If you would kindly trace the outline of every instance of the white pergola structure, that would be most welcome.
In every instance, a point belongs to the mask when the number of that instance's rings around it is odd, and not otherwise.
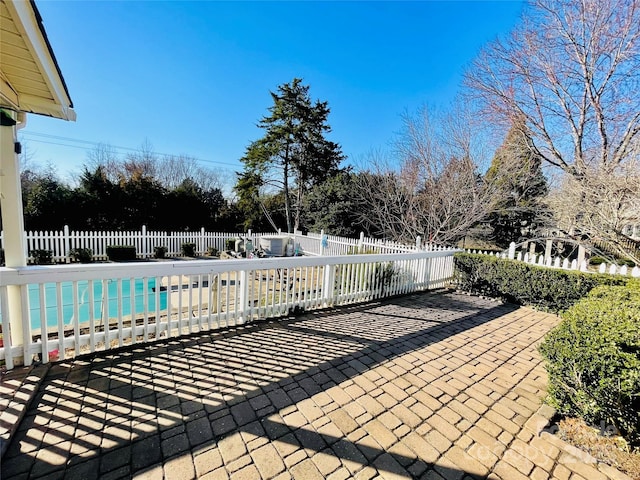
[[[40,14],[33,0],[0,0],[0,202],[6,266],[11,267],[26,266],[26,251],[19,165],[20,144],[17,140],[17,131],[25,125],[27,112],[75,122],[76,115],[66,85],[45,31]],[[5,336],[10,335],[13,344],[24,344],[21,319],[26,295],[21,295],[21,287],[8,287],[8,308],[10,319],[10,332],[2,332]]]

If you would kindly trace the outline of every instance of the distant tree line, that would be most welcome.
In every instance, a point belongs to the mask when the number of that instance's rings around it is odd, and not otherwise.
[[[126,230],[139,229],[143,224],[151,229],[174,231],[199,229],[203,227],[212,230],[233,230],[238,222],[238,215],[231,204],[225,199],[211,172],[204,170],[199,171],[195,160],[188,158],[176,158],[160,159],[152,157],[130,156],[122,161],[109,154],[108,162],[103,151],[93,152],[78,179],[77,186],[70,186],[58,178],[52,166],[44,169],[24,167],[21,174],[25,226],[27,230],[56,230],[65,225],[78,230]]]

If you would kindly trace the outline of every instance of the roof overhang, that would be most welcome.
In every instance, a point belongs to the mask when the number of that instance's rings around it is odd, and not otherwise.
[[[0,0],[0,106],[14,111],[38,114],[73,121],[77,118],[63,77],[46,34],[41,17],[33,0]]]

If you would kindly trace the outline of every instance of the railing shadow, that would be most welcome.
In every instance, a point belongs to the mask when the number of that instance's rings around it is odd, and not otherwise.
[[[379,443],[361,427],[376,416],[365,410],[351,420],[331,417],[329,408],[339,409],[350,401],[333,388],[397,357],[422,348],[505,315],[517,307],[458,295],[427,293],[307,314],[297,318],[269,321],[104,353],[52,366],[2,462],[2,478],[36,478],[47,475],[60,478],[88,478],[128,476],[152,472],[170,459],[193,455],[192,469],[198,453],[219,447],[225,465],[248,455],[236,440],[239,435],[245,443],[277,443],[283,451],[303,450],[310,456],[318,453],[335,459],[353,475],[367,467],[409,478],[434,469],[447,478],[461,477],[465,473],[424,460],[420,451],[394,451],[393,446]],[[281,452],[275,470],[290,467],[280,463],[288,458]],[[198,473],[186,470],[183,478],[192,478]],[[365,435],[360,438],[352,433],[362,429]]]

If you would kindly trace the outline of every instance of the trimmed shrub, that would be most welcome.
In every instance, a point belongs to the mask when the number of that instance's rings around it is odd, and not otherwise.
[[[154,249],[154,256],[156,259],[160,259],[165,258],[168,248],[165,246],[155,246]]]
[[[181,250],[183,255],[187,257],[195,257],[195,250],[196,244],[194,243],[183,243],[181,246]]]
[[[629,259],[615,258],[613,262],[618,266],[626,266],[633,269],[636,265],[633,261]],[[589,259],[589,264],[592,266],[598,266],[603,263],[610,264],[611,262],[600,256],[594,256]]]
[[[51,250],[41,249],[31,250],[30,255],[33,259],[34,264],[39,265],[47,265],[52,263],[52,257],[53,253]]]
[[[109,260],[114,261],[127,261],[136,260],[136,250],[135,246],[119,246],[111,245],[106,247],[106,252]]]
[[[549,401],[561,414],[583,417],[588,423],[597,424],[602,421],[615,426],[627,440],[636,445],[640,444],[640,355],[640,281],[632,281],[626,286],[601,286],[596,288],[586,297],[562,314],[563,321],[548,334],[538,349],[547,362],[546,366],[549,376]]]
[[[84,263],[91,263],[93,260],[93,251],[89,248],[75,248],[69,251],[69,255],[73,261]]]
[[[218,256],[219,252],[217,248],[212,246],[209,246],[207,249],[207,255],[212,256]]]
[[[234,251],[235,249],[235,243],[236,239],[234,238],[230,238],[225,240],[225,250],[228,251]]]
[[[624,285],[626,281],[625,277],[602,274],[587,273],[540,267],[513,260],[501,259],[490,255],[459,253],[454,256],[458,289],[493,297],[497,297],[516,304],[534,306],[541,309],[556,312],[565,310],[585,296],[597,285]]]

